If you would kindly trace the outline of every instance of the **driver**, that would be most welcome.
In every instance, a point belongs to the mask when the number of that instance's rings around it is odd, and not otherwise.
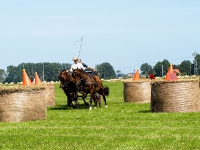
[[[84,65],[83,67],[82,63],[79,63],[79,59],[77,57],[73,57],[73,59],[71,59],[75,62],[74,63],[69,70],[71,72],[73,72],[74,69],[80,69],[85,70]]]
[[[84,63],[83,63],[81,59],[77,59],[79,60],[77,61],[83,65],[83,67],[88,68],[88,69],[93,71],[96,72],[98,71],[96,70]]]

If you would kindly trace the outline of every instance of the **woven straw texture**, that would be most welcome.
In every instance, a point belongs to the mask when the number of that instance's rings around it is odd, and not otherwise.
[[[197,112],[200,112],[200,88],[198,91],[198,95],[197,106]]]
[[[32,90],[31,89],[21,90],[16,91],[14,90],[9,89],[9,92],[5,92],[7,91],[4,88],[4,92],[1,91],[0,98],[0,121],[3,122],[15,122],[30,121],[44,119],[46,118],[46,110],[47,112],[46,104],[45,93],[44,95],[45,90],[44,88],[38,89],[40,88]]]
[[[132,81],[134,82],[124,82],[124,100],[125,102],[142,103],[150,103],[151,99],[151,85],[149,81],[144,81],[136,82]]]
[[[55,94],[54,87],[54,83],[46,83],[44,84],[45,90],[45,95],[47,106],[55,106]]]
[[[183,80],[185,81],[167,82],[156,82],[152,83],[151,98],[151,111],[154,112],[195,112],[199,111],[199,81],[197,80]]]

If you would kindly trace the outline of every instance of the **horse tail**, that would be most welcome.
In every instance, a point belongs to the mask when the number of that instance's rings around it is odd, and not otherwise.
[[[110,91],[109,92],[109,87],[108,86],[104,86],[104,92],[106,96],[108,96]]]

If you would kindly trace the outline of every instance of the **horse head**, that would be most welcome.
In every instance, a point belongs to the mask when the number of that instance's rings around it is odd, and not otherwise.
[[[79,69],[74,69],[72,75],[72,76],[74,79],[76,83],[80,81],[81,80],[83,80],[85,75],[84,71],[83,71]]]
[[[59,71],[58,79],[60,80],[61,86],[64,86],[66,82],[69,82],[73,80],[72,76],[71,78],[70,75],[64,68],[60,73]]]

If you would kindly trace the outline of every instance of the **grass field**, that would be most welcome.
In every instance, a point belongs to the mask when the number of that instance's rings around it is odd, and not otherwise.
[[[37,121],[13,123],[0,122],[0,149],[6,149],[4,150],[14,149],[25,150],[29,149],[44,150],[53,150],[57,149],[62,150],[66,149],[73,150],[135,150],[185,150],[200,149],[200,113],[152,113],[150,110],[150,103],[143,104],[125,103],[123,96],[123,82],[104,82],[104,85],[108,85],[110,89],[110,94],[107,98],[108,108],[105,108],[103,103],[102,108],[97,108],[89,111],[87,107],[83,105],[83,101],[79,100],[80,104],[80,108],[76,109],[71,109],[66,106],[66,98],[63,92],[59,87],[59,84],[55,84],[56,107],[48,107],[47,115],[47,119]]]

